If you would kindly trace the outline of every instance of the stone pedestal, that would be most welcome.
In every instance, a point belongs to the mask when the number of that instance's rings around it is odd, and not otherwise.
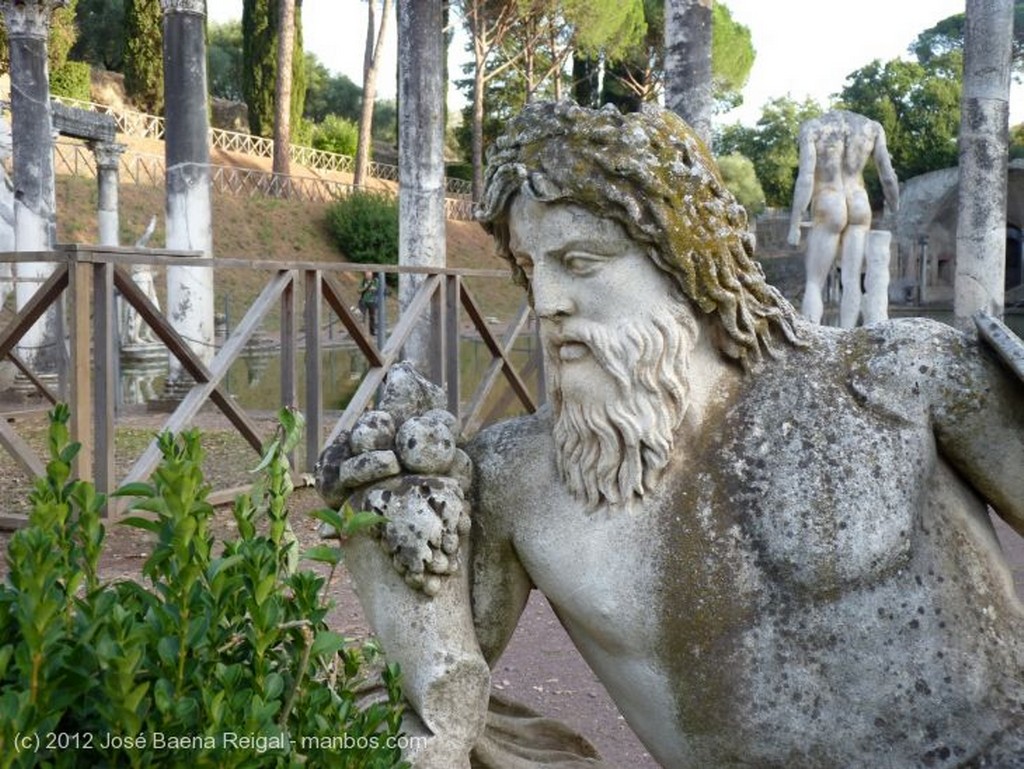
[[[890,278],[891,240],[891,231],[873,230],[868,233],[865,249],[865,290],[862,300],[861,311],[864,325],[888,319],[888,290]]]

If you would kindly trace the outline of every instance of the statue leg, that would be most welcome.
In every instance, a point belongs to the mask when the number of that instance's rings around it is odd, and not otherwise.
[[[843,235],[841,251],[842,292],[840,302],[840,327],[845,328],[852,328],[856,326],[860,314],[862,293],[861,288],[861,272],[864,261],[865,246],[868,227],[863,225],[850,225]]]
[[[827,278],[835,259],[839,243],[839,233],[832,228],[815,223],[808,237],[807,248],[805,260],[806,280],[801,310],[802,314],[814,323],[820,323],[824,307],[822,295]]]

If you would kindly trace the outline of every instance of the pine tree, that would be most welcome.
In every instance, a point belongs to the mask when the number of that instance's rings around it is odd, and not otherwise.
[[[277,0],[244,0],[242,19],[243,43],[243,97],[248,107],[251,134],[270,137],[273,133],[274,117],[274,99],[277,65],[277,42],[279,11]],[[293,126],[299,126],[304,106],[306,85],[305,76],[305,59],[302,47],[301,20],[301,2],[296,1],[295,24],[295,34],[292,64],[291,122]]]
[[[138,109],[157,115],[162,114],[164,105],[163,61],[162,42],[162,10],[160,0],[125,0],[125,26],[124,71],[126,92]]]

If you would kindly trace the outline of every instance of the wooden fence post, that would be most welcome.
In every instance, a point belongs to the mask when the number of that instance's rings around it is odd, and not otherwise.
[[[69,332],[71,356],[69,406],[71,413],[71,439],[82,444],[75,462],[75,472],[81,480],[94,480],[93,453],[95,449],[93,414],[90,306],[92,301],[92,265],[88,262],[89,253],[74,249],[63,252],[69,259],[69,293],[71,298]]]

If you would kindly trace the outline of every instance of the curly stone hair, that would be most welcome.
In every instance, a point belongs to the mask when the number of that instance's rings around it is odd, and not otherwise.
[[[543,202],[575,203],[598,215],[619,221],[634,240],[648,245],[649,257],[672,277],[687,298],[725,332],[714,336],[721,350],[748,369],[756,369],[766,356],[776,355],[773,332],[792,345],[803,346],[794,308],[766,281],[760,265],[753,259],[754,241],[747,229],[745,212],[724,185],[703,143],[676,114],[656,108],[624,115],[610,105],[600,110],[585,109],[571,102],[532,103],[513,120],[489,152],[484,195],[474,214],[496,241],[498,253],[511,264],[517,283],[529,284],[509,252],[508,208],[514,195],[523,193]]]

